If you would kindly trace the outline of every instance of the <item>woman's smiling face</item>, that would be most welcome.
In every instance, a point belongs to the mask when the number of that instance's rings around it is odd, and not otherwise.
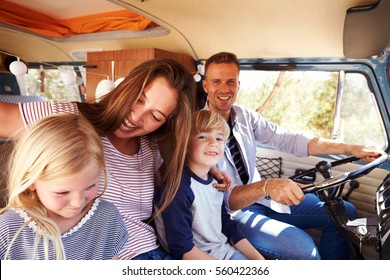
[[[117,138],[131,138],[146,135],[156,130],[166,122],[175,109],[178,103],[178,92],[173,88],[164,77],[158,77],[150,83],[145,89],[143,93],[133,106],[131,107],[130,111],[119,128],[114,133]]]

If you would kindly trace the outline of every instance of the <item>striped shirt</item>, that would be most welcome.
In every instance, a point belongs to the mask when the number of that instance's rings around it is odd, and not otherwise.
[[[103,198],[114,203],[120,211],[129,234],[129,239],[118,255],[120,259],[131,259],[138,255],[152,250],[158,247],[156,234],[153,227],[143,222],[151,216],[153,203],[154,189],[154,174],[162,164],[162,160],[159,152],[157,144],[150,141],[145,138],[141,138],[139,153],[132,155],[125,155],[118,151],[111,143],[108,138],[104,136],[102,140],[107,168],[109,173],[108,184],[107,188],[102,197]],[[20,104],[21,113],[26,126],[46,116],[64,112],[79,114],[76,104],[67,102],[51,101],[53,102],[36,102]],[[100,182],[102,187],[104,181],[102,176]]]
[[[106,260],[111,259],[118,254],[119,250],[124,246],[128,237],[127,231],[117,208],[112,203],[100,199],[96,199],[90,210],[78,224],[70,230],[62,235],[62,240],[67,260]],[[34,250],[34,238],[36,230],[36,225],[31,221],[19,234],[17,238],[11,247],[7,259],[15,260],[30,259],[45,259],[42,243],[39,244],[36,257],[33,256]],[[11,209],[0,215],[0,259],[4,259],[7,250],[11,241],[15,234],[25,222],[29,220],[28,214],[22,210],[18,210]],[[55,259],[52,245],[49,248],[49,259]]]

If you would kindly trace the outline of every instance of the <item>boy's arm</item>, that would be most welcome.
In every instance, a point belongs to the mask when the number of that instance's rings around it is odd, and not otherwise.
[[[195,246],[191,249],[191,250],[184,254],[182,259],[185,260],[215,260],[215,258],[204,252]]]
[[[222,229],[222,233],[227,237],[230,244],[234,244],[241,240],[245,238],[245,235],[241,232],[237,226],[237,225],[236,221],[232,220],[229,213],[228,214],[227,209],[225,203],[223,203],[221,209]]]
[[[246,239],[242,239],[235,244],[234,243],[234,247],[247,257],[248,259],[253,260],[265,260],[265,258],[251,245],[249,241],[245,238]]]
[[[184,254],[192,250],[194,246],[192,230],[192,224],[193,218],[190,209],[194,199],[194,196],[189,185],[182,181],[182,182],[173,200],[167,208],[162,213],[163,222],[164,222],[165,233],[167,244],[173,256],[177,259],[182,259]]]
[[[228,239],[232,245],[249,259],[258,260],[264,260],[264,258],[249,242],[244,235],[239,229],[236,222],[230,218],[230,214],[227,211],[224,203],[222,206],[222,231],[228,238]]]

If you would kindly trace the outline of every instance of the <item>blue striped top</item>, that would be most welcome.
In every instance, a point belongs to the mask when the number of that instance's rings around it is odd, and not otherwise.
[[[117,256],[121,259],[131,259],[138,255],[158,248],[157,237],[155,232],[153,226],[144,221],[151,216],[153,209],[153,201],[155,184],[154,177],[155,174],[162,164],[162,159],[159,152],[157,144],[145,137],[141,137],[140,150],[135,155],[126,155],[117,150],[106,136],[101,136],[106,163],[109,175],[107,188],[103,194],[102,198],[115,204],[121,214],[129,234],[129,240]],[[79,114],[76,103],[53,101],[51,102],[30,102],[20,104],[21,115],[26,127],[40,119],[47,116],[64,112]],[[103,186],[104,179],[103,174],[100,180],[100,185]]]
[[[62,235],[62,240],[67,260],[102,260],[111,259],[116,256],[128,239],[128,234],[118,209],[110,202],[97,198],[89,211],[74,228]],[[14,235],[29,218],[25,211],[11,209],[0,216],[0,259],[4,260],[5,254]],[[31,221],[19,234],[16,240],[13,244],[7,259],[16,260],[29,259],[33,259],[35,230],[36,224]],[[34,259],[45,259],[42,243],[38,247],[38,251],[37,255]],[[54,259],[53,247],[49,247],[49,259]]]

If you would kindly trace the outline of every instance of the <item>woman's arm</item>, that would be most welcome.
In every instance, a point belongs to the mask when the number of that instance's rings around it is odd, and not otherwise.
[[[218,183],[213,186],[219,191],[230,191],[232,186],[232,181],[231,179],[226,172],[213,166],[210,168],[210,172],[218,182]]]
[[[24,125],[19,109],[18,104],[2,102],[0,102],[0,138],[13,138],[17,136],[20,132],[24,131]]]

